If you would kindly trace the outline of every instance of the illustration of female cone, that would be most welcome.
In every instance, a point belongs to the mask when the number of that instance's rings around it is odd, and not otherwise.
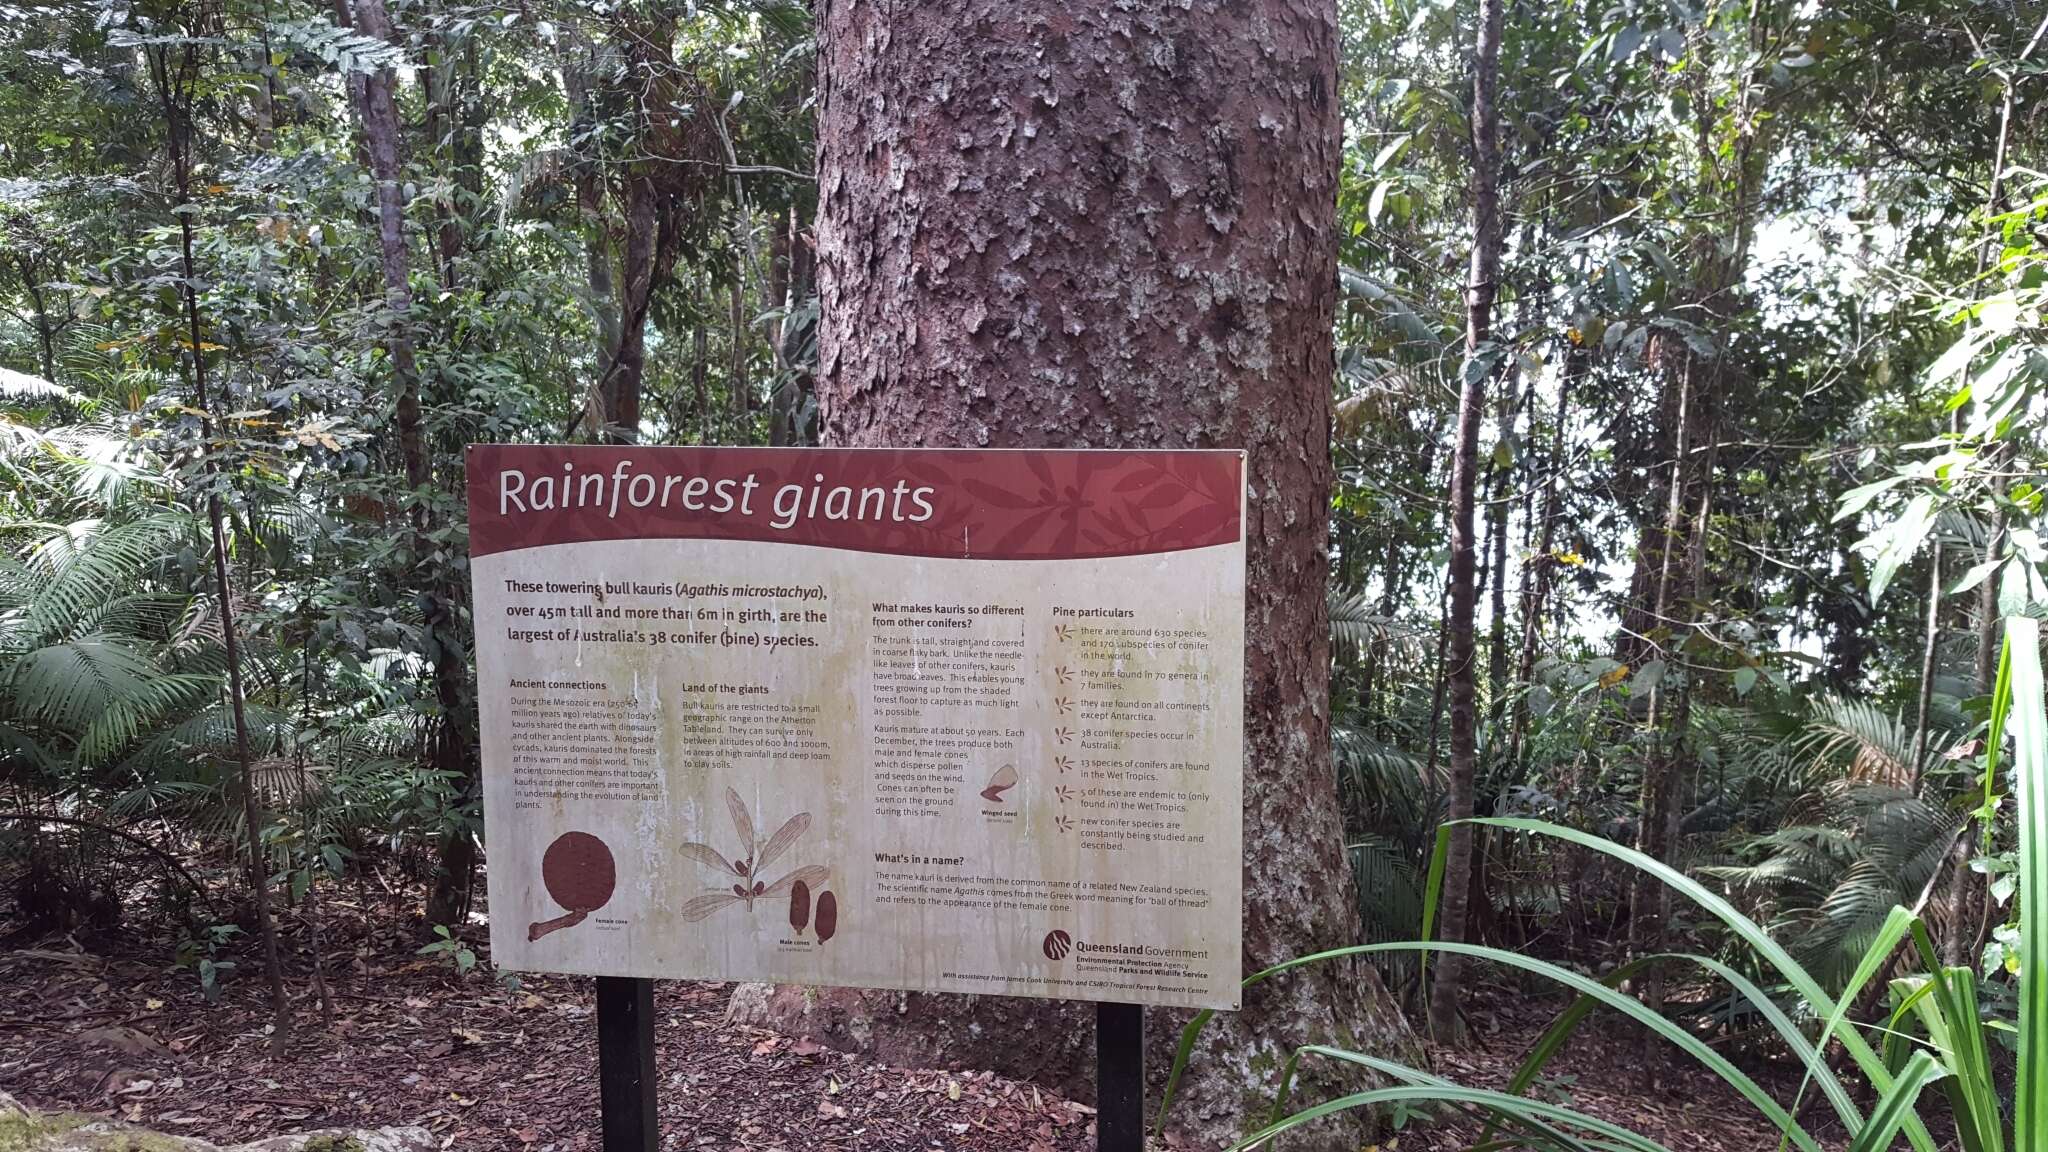
[[[528,932],[529,942],[536,941],[546,935],[581,923],[587,915],[603,907],[612,896],[616,883],[616,869],[613,856],[602,840],[586,832],[570,831],[556,838],[545,852],[542,863],[542,877],[550,898],[569,911],[563,916],[531,924]]]

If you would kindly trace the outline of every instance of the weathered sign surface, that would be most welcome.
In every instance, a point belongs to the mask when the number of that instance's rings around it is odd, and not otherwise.
[[[468,468],[494,960],[509,969],[902,988],[1234,1008],[1240,964],[1244,527],[1241,453],[475,446]]]

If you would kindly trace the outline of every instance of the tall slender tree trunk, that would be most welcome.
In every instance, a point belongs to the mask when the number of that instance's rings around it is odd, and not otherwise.
[[[1507,659],[1506,636],[1506,579],[1511,507],[1526,453],[1514,453],[1511,462],[1504,464],[1496,457],[1491,466],[1495,477],[1487,510],[1488,526],[1488,573],[1486,580],[1489,602],[1487,721],[1497,729],[1501,723],[1510,688],[1506,678]],[[1499,411],[1501,443],[1510,443],[1524,404],[1519,393],[1528,386],[1523,374],[1511,369],[1506,398]]]
[[[826,441],[839,445],[1244,448],[1248,455],[1244,969],[1357,940],[1356,892],[1344,850],[1328,729],[1327,551],[1338,130],[1335,5],[1315,0],[1144,0],[1103,10],[1048,0],[970,0],[940,7],[827,0],[819,6],[819,283],[823,305],[819,377]],[[961,1063],[1044,1077],[1087,1092],[1092,1012],[1058,1001],[793,991],[740,998],[741,1016],[831,1035],[912,1063]],[[1296,1045],[1328,1037],[1376,1052],[1408,1049],[1408,1030],[1369,967],[1334,964],[1248,989],[1244,1011],[1215,1018],[1190,1064],[1174,1120],[1190,1143],[1211,1148],[1242,1135]],[[1152,1011],[1148,1039],[1155,1087],[1163,1077],[1180,1013]],[[1290,1146],[1356,1150],[1360,1133],[1347,1122]],[[1308,1095],[1348,1089],[1356,1073],[1319,1064]]]
[[[1432,667],[1432,682],[1426,743],[1426,754],[1423,772],[1425,786],[1433,789],[1437,780],[1442,740],[1442,732],[1448,682],[1448,665],[1447,658],[1450,635],[1450,588],[1448,579],[1439,595],[1439,624]]]
[[[768,405],[769,443],[779,447],[790,443],[791,383],[790,367],[786,357],[785,338],[792,301],[790,297],[790,274],[792,270],[793,211],[786,207],[772,217],[774,225],[763,297],[764,311],[776,314],[769,331],[772,373]]]
[[[602,160],[588,149],[597,114],[593,106],[591,78],[596,68],[597,47],[574,32],[564,34],[565,48],[559,64],[572,122],[572,140],[587,142],[574,150],[570,168],[582,238],[586,286],[596,334],[595,379],[600,383],[609,379],[622,337],[622,323],[615,291],[612,248]],[[596,423],[601,428],[604,418],[599,412]]]
[[[289,1048],[292,1018],[284,987],[278,937],[270,899],[268,862],[263,845],[262,805],[254,770],[245,709],[245,690],[221,488],[232,481],[223,476],[214,448],[214,422],[205,351],[207,344],[199,308],[197,264],[195,257],[196,205],[191,194],[194,143],[191,110],[200,62],[196,47],[155,46],[146,51],[162,110],[176,198],[175,214],[179,224],[181,281],[178,289],[186,323],[187,359],[204,442],[204,471],[209,483],[206,502],[216,603],[220,621],[248,860],[248,880],[259,928],[273,1013],[272,1056],[281,1058]]]
[[[692,334],[691,385],[699,420],[699,442],[709,444],[713,438],[713,411],[710,401],[707,378],[708,359],[707,334],[703,321],[699,319],[693,323]]]
[[[1391,640],[1383,638],[1366,646],[1361,675],[1362,680],[1360,710],[1364,723],[1370,726],[1376,738],[1380,736],[1379,716],[1385,705],[1379,686],[1381,658]],[[1398,606],[1397,594],[1400,584],[1400,534],[1391,524],[1388,529],[1384,558],[1381,565],[1381,590],[1378,612],[1382,621],[1392,622]]]
[[[25,290],[29,296],[34,313],[33,321],[38,341],[40,367],[45,380],[56,382],[56,350],[55,343],[57,328],[51,319],[42,286],[42,276],[40,270],[25,254],[17,252],[15,258],[18,271]]]
[[[651,154],[624,164],[612,187],[621,204],[617,309],[620,320],[612,357],[594,388],[603,411],[601,426],[592,430],[599,439],[612,443],[634,443],[640,436],[646,360],[646,331],[654,295],[665,282],[673,258],[671,229],[667,226],[663,189],[656,173],[663,160]],[[652,9],[623,9],[616,13],[613,36],[634,93],[635,148],[652,153],[673,114],[677,94],[671,56],[677,21],[673,11],[656,7]]]
[[[1532,715],[1525,690],[1532,682],[1540,644],[1543,612],[1549,600],[1555,561],[1556,539],[1565,470],[1566,437],[1573,386],[1586,368],[1587,356],[1575,348],[1568,353],[1560,384],[1545,467],[1544,487],[1540,505],[1538,534],[1530,563],[1524,568],[1521,596],[1521,633],[1516,683],[1524,688],[1526,694],[1517,700],[1510,722],[1508,764],[1521,765]]]
[[[610,443],[633,443],[639,436],[646,361],[646,328],[657,276],[658,220],[657,192],[651,175],[635,174],[627,176],[624,189],[624,234],[621,250],[622,318],[616,354],[602,386],[606,422],[600,436]]]
[[[1945,547],[1936,525],[1930,549],[1928,586],[1925,593],[1924,618],[1919,684],[1916,696],[1915,726],[1910,756],[1908,787],[1916,791],[1923,772],[1929,734],[1928,729],[1935,680],[1938,672],[1938,660],[1941,635],[1941,602],[1944,589],[1944,569]]]
[[[752,385],[748,377],[748,327],[745,313],[744,272],[737,272],[728,292],[729,318],[729,367],[728,372],[729,402],[735,415],[743,426],[753,407]]]
[[[379,248],[387,314],[387,342],[397,387],[394,424],[407,487],[411,494],[411,549],[414,565],[425,564],[432,550],[428,539],[438,524],[434,509],[436,480],[432,470],[412,328],[412,299],[405,225],[400,119],[396,108],[396,75],[389,68],[368,76],[357,101],[361,132],[376,188]],[[466,648],[459,636],[459,591],[447,570],[425,573],[426,591],[423,612],[438,715],[431,726],[431,756],[436,768],[456,785],[458,805],[473,804],[478,782],[470,716]],[[462,918],[475,861],[475,836],[464,827],[445,835],[425,912],[429,922],[453,925]],[[352,0],[353,25],[362,35],[399,43],[384,0]]]
[[[1496,100],[1503,19],[1502,0],[1479,0],[1471,104],[1473,245],[1466,289],[1466,340],[1452,471],[1447,679],[1450,704],[1449,820],[1465,821],[1473,814],[1477,764],[1474,615],[1476,547],[1473,516],[1480,426],[1493,356],[1492,313],[1497,287],[1502,239],[1499,199],[1500,130]],[[1472,825],[1456,822],[1451,831],[1443,885],[1440,938],[1463,942],[1468,933],[1475,852]],[[1439,956],[1429,1006],[1429,1032],[1439,1043],[1456,1039],[1463,970],[1462,958],[1448,953]]]

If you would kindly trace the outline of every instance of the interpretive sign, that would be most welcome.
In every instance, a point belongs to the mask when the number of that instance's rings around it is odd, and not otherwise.
[[[1227,1008],[1239,1005],[1244,584],[1244,463],[1240,452],[730,449],[481,445],[469,450],[468,480],[494,961],[505,968],[586,974],[882,987]]]

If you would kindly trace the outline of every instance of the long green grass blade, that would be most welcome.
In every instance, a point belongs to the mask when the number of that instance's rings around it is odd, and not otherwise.
[[[1494,1120],[1469,1152],[1489,1146],[1532,1146],[1590,1149],[1589,1142],[1572,1137],[1551,1125],[1527,1116],[1508,1116],[1494,1109]],[[1307,1054],[1366,1067],[1400,1083],[1455,1088],[1454,1082],[1421,1070],[1370,1055],[1324,1045],[1306,1045],[1296,1051],[1295,1058]],[[1503,1121],[1511,1125],[1521,1125],[1529,1130],[1527,1135],[1519,1135],[1496,1141],[1490,1138],[1496,1126]],[[1284,1109],[1277,1109],[1268,1124],[1280,1123],[1285,1117]]]
[[[1284,1132],[1345,1111],[1399,1102],[1466,1104],[1478,1107],[1503,1110],[1577,1126],[1606,1137],[1617,1147],[1640,1152],[1672,1152],[1661,1144],[1598,1118],[1545,1102],[1511,1096],[1494,1091],[1431,1084],[1398,1086],[1349,1095],[1319,1104],[1266,1127],[1231,1146],[1231,1152],[1240,1152],[1265,1145]]]
[[[1444,822],[1438,826],[1425,883],[1419,937],[1425,940],[1433,939],[1436,916],[1441,895],[1451,835],[1451,822]],[[1429,954],[1425,951],[1419,958],[1418,986],[1425,1001],[1429,995],[1428,970]]]
[[[1883,1152],[1889,1148],[1900,1127],[1913,1112],[1921,1089],[1931,1080],[1940,1078],[1943,1074],[1930,1054],[1924,1050],[1913,1053],[1890,1089],[1878,1103],[1868,1124],[1862,1128],[1851,1145],[1849,1152]]]
[[[1734,968],[1704,955],[1672,953],[1639,957],[1603,975],[1599,981],[1612,989],[1654,962],[1681,962],[1699,965],[1717,974],[1760,1013],[1808,1070],[1808,1077],[1816,1082],[1851,1132],[1861,1126],[1864,1118],[1832,1068],[1800,1028],[1769,995]],[[1531,1047],[1504,1090],[1517,1096],[1527,1091],[1548,1061],[1561,1051],[1579,1025],[1601,1002],[1583,994],[1572,1003]]]
[[[1688,1031],[1638,1001],[1591,978],[1535,958],[1495,948],[1444,941],[1360,945],[1343,951],[1364,955],[1419,949],[1433,949],[1472,957],[1533,973],[1593,998],[1626,1015],[1686,1052],[1700,1065],[1715,1073],[1758,1109],[1795,1146],[1807,1152],[1820,1152],[1820,1147],[1780,1104],[1732,1063]]]
[[[1861,991],[1889,961],[1901,942],[1908,936],[1915,922],[1913,914],[1903,907],[1894,905],[1842,991],[1836,1007],[1828,1016],[1814,1046],[1817,1051],[1824,1054],[1830,1041],[1842,1025]],[[1807,1072],[1794,1099],[1793,1110],[1796,1114],[1817,1069],[1827,1068],[1823,1060],[1807,1061]]]
[[[2028,617],[2009,617],[2006,622],[2006,646],[2011,665],[2011,725],[2014,737],[2018,803],[2022,972],[2019,981],[2019,1030],[2014,1134],[2019,1152],[2038,1152],[2048,1145],[2048,1044],[2048,700],[2044,698],[2038,622]]]
[[[1538,820],[1500,817],[1474,819],[1474,823],[1513,829],[1559,839],[1585,847],[1647,871],[1728,926],[1730,930],[1782,976],[1815,1015],[1825,1018],[1834,1015],[1837,1003],[1805,969],[1765,931],[1721,897],[1682,872],[1636,850],[1589,833]],[[1839,1040],[1879,1096],[1890,1089],[1894,1079],[1879,1056],[1854,1029],[1841,1032]],[[1909,1116],[1903,1129],[1917,1152],[1936,1152],[1937,1146],[1917,1116]]]
[[[1882,1031],[1884,1038],[1883,1055],[1887,1066],[1896,1074],[1918,1039],[1906,1032],[1905,1026],[1920,1001],[1932,994],[1934,986],[1929,978],[1918,974],[1891,980],[1890,987],[1893,1005],[1892,1013]]]
[[[1961,1143],[1988,1152],[2003,1152],[2003,1122],[1975,993],[1974,972],[1968,969],[1941,966],[1933,939],[1924,922],[1914,921],[1912,937],[1927,973],[1930,994],[1918,1000],[1915,1009],[1951,1076],[1943,1085],[1950,1096]]]
[[[1995,832],[1995,800],[1999,784],[1997,777],[2011,703],[2012,638],[2009,629],[1999,655],[1985,750],[1981,802],[1977,815],[1980,826],[1980,853],[1988,855],[1993,851]]]
[[[1163,1139],[1166,1125],[1172,1106],[1177,1096],[1177,1090],[1191,1056],[1192,1050],[1200,1035],[1214,1015],[1214,1009],[1200,1009],[1183,1027],[1176,1044],[1167,1080],[1162,1092],[1161,1101],[1155,1120],[1154,1135]],[[1256,980],[1257,976],[1247,979],[1244,983],[1248,985]]]

